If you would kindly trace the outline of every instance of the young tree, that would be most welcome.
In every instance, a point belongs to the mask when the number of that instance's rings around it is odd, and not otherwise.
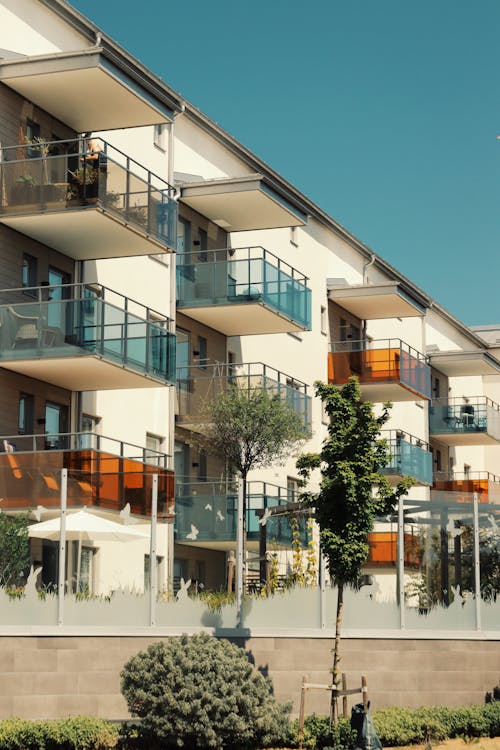
[[[212,401],[208,406],[207,421],[203,427],[204,442],[209,450],[224,456],[229,471],[240,474],[243,485],[243,496],[244,542],[246,535],[246,514],[247,480],[249,472],[253,469],[266,467],[291,455],[308,436],[308,429],[303,419],[286,400],[261,388],[257,388],[248,390],[234,385]]]
[[[30,559],[28,534],[29,514],[21,514],[10,516],[0,512],[0,586],[7,587],[19,586],[25,581],[25,577],[29,568]]]
[[[319,382],[315,384],[316,394],[323,402],[329,418],[328,435],[319,454],[304,454],[298,459],[297,466],[304,481],[308,480],[313,469],[320,469],[322,478],[319,493],[304,492],[301,499],[315,508],[315,519],[319,526],[322,551],[326,558],[328,569],[338,591],[333,662],[333,685],[338,686],[340,679],[340,644],[344,588],[348,586],[356,587],[369,552],[368,533],[372,531],[376,517],[393,513],[399,497],[406,493],[413,480],[404,478],[394,489],[380,472],[388,462],[387,441],[380,439],[380,430],[389,418],[390,404],[385,404],[379,417],[375,417],[372,403],[362,401],[358,379],[353,377],[343,386],[339,387]],[[337,720],[337,704],[332,692],[332,719]]]

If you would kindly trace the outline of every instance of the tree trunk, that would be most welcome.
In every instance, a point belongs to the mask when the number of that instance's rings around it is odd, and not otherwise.
[[[241,573],[242,577],[242,584],[243,596],[247,593],[246,589],[247,585],[247,566],[246,561],[247,539],[247,522],[246,518],[247,512],[247,474],[242,474],[243,494],[243,529],[242,552],[242,569]]]
[[[343,582],[338,582],[338,591],[335,634],[335,639],[333,651],[332,683],[338,690],[341,678],[340,669],[340,650],[341,630],[343,614],[343,600],[344,586]],[[338,702],[336,692],[332,691],[331,695],[330,718],[330,722],[336,724],[338,720]]]

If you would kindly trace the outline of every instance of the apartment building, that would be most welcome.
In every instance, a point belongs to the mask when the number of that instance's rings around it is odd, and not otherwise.
[[[406,474],[416,479],[408,497],[414,504],[478,494],[481,501],[494,503],[500,494],[500,364],[498,344],[483,330],[470,330],[326,213],[153,74],[63,0],[30,0],[16,8],[0,0],[0,197],[0,447],[2,511],[36,510],[36,521],[53,518],[59,506],[61,468],[69,469],[68,504],[120,522],[132,518],[147,528],[151,516],[152,474],[159,475],[158,514],[161,523],[157,555],[160,589],[189,580],[208,588],[226,589],[228,560],[236,545],[236,495],[222,458],[199,447],[198,435],[208,401],[232,384],[247,388],[262,387],[285,398],[313,431],[306,450],[318,450],[327,431],[322,409],[312,390],[316,379],[343,384],[352,373],[358,376],[366,400],[394,403],[387,435],[392,460],[385,471],[395,481]],[[140,590],[148,586],[149,545],[145,540],[135,554],[113,542],[68,550],[68,580],[85,566],[84,586],[99,595],[124,585]],[[250,476],[249,552],[257,556],[259,528],[256,510],[293,501],[298,484],[294,458]],[[372,536],[367,572],[377,578],[383,591],[394,593],[398,535],[390,518]],[[32,540],[32,561],[46,584],[55,582],[55,542]],[[290,546],[282,529],[271,541],[278,552]]]

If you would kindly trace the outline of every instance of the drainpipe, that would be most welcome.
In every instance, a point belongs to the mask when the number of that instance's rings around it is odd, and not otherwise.
[[[364,284],[366,283],[367,273],[368,268],[370,268],[374,264],[376,257],[374,253],[371,253],[371,258],[368,262],[364,264],[363,269],[363,279],[362,283]]]

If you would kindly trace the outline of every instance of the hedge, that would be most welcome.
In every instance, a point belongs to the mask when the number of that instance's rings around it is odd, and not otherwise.
[[[119,733],[119,726],[111,724],[103,720],[89,717],[73,717],[62,720],[52,720],[34,721],[17,718],[4,719],[0,721],[0,750],[108,750],[116,746]]]

